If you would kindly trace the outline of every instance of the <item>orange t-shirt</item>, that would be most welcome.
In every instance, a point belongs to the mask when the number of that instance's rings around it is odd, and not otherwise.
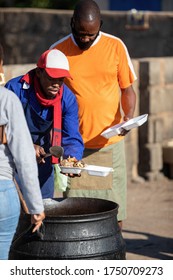
[[[120,106],[120,93],[119,88],[126,88],[130,86],[136,78],[132,64],[126,47],[120,39],[114,36],[101,32],[91,47],[85,51],[80,50],[76,44],[72,35],[71,34],[53,44],[50,48],[56,48],[63,52],[68,57],[70,68],[70,73],[73,79],[66,79],[66,83],[76,96],[78,102],[79,108],[80,131],[86,148],[100,148],[120,141],[123,137],[117,136],[107,139],[106,139],[100,135],[104,130],[120,122],[121,121]]]

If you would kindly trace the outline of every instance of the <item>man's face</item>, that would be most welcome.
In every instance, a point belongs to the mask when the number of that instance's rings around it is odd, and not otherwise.
[[[72,19],[71,24],[72,33],[76,42],[78,46],[81,50],[85,50],[89,49],[99,34],[100,26],[101,26],[100,21],[101,20],[86,21],[80,20],[82,21],[75,21],[73,17]]]
[[[61,86],[62,86],[64,79],[65,78],[53,78],[49,76],[48,75],[44,69],[37,68],[37,77],[39,78],[40,84],[46,99],[54,99],[59,92]]]

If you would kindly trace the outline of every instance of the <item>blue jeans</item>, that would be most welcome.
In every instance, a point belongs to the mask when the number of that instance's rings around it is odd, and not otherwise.
[[[10,248],[12,240],[14,236],[18,223],[20,212],[20,203],[17,191],[13,181],[11,180],[0,180],[0,260],[7,260],[8,258]]]

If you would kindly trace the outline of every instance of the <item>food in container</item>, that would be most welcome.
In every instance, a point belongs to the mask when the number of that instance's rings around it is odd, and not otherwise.
[[[109,175],[109,173],[113,172],[113,168],[100,166],[92,165],[86,165],[83,160],[79,160],[79,161],[74,158],[70,158],[64,159],[60,162],[60,168],[62,173],[67,174],[79,174],[84,171],[86,171],[89,175],[94,176],[105,176]]]

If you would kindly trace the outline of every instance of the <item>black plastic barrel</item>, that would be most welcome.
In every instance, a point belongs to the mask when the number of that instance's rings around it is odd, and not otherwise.
[[[46,218],[40,231],[34,234],[32,232],[30,225],[30,215],[25,214],[21,215],[15,238],[12,244],[10,252],[10,260],[23,260],[27,259],[34,260],[56,260],[71,259],[75,260],[80,259],[118,260],[125,259],[125,244],[117,220],[118,204],[107,200],[90,198],[68,198],[61,201],[53,208],[46,210]]]

